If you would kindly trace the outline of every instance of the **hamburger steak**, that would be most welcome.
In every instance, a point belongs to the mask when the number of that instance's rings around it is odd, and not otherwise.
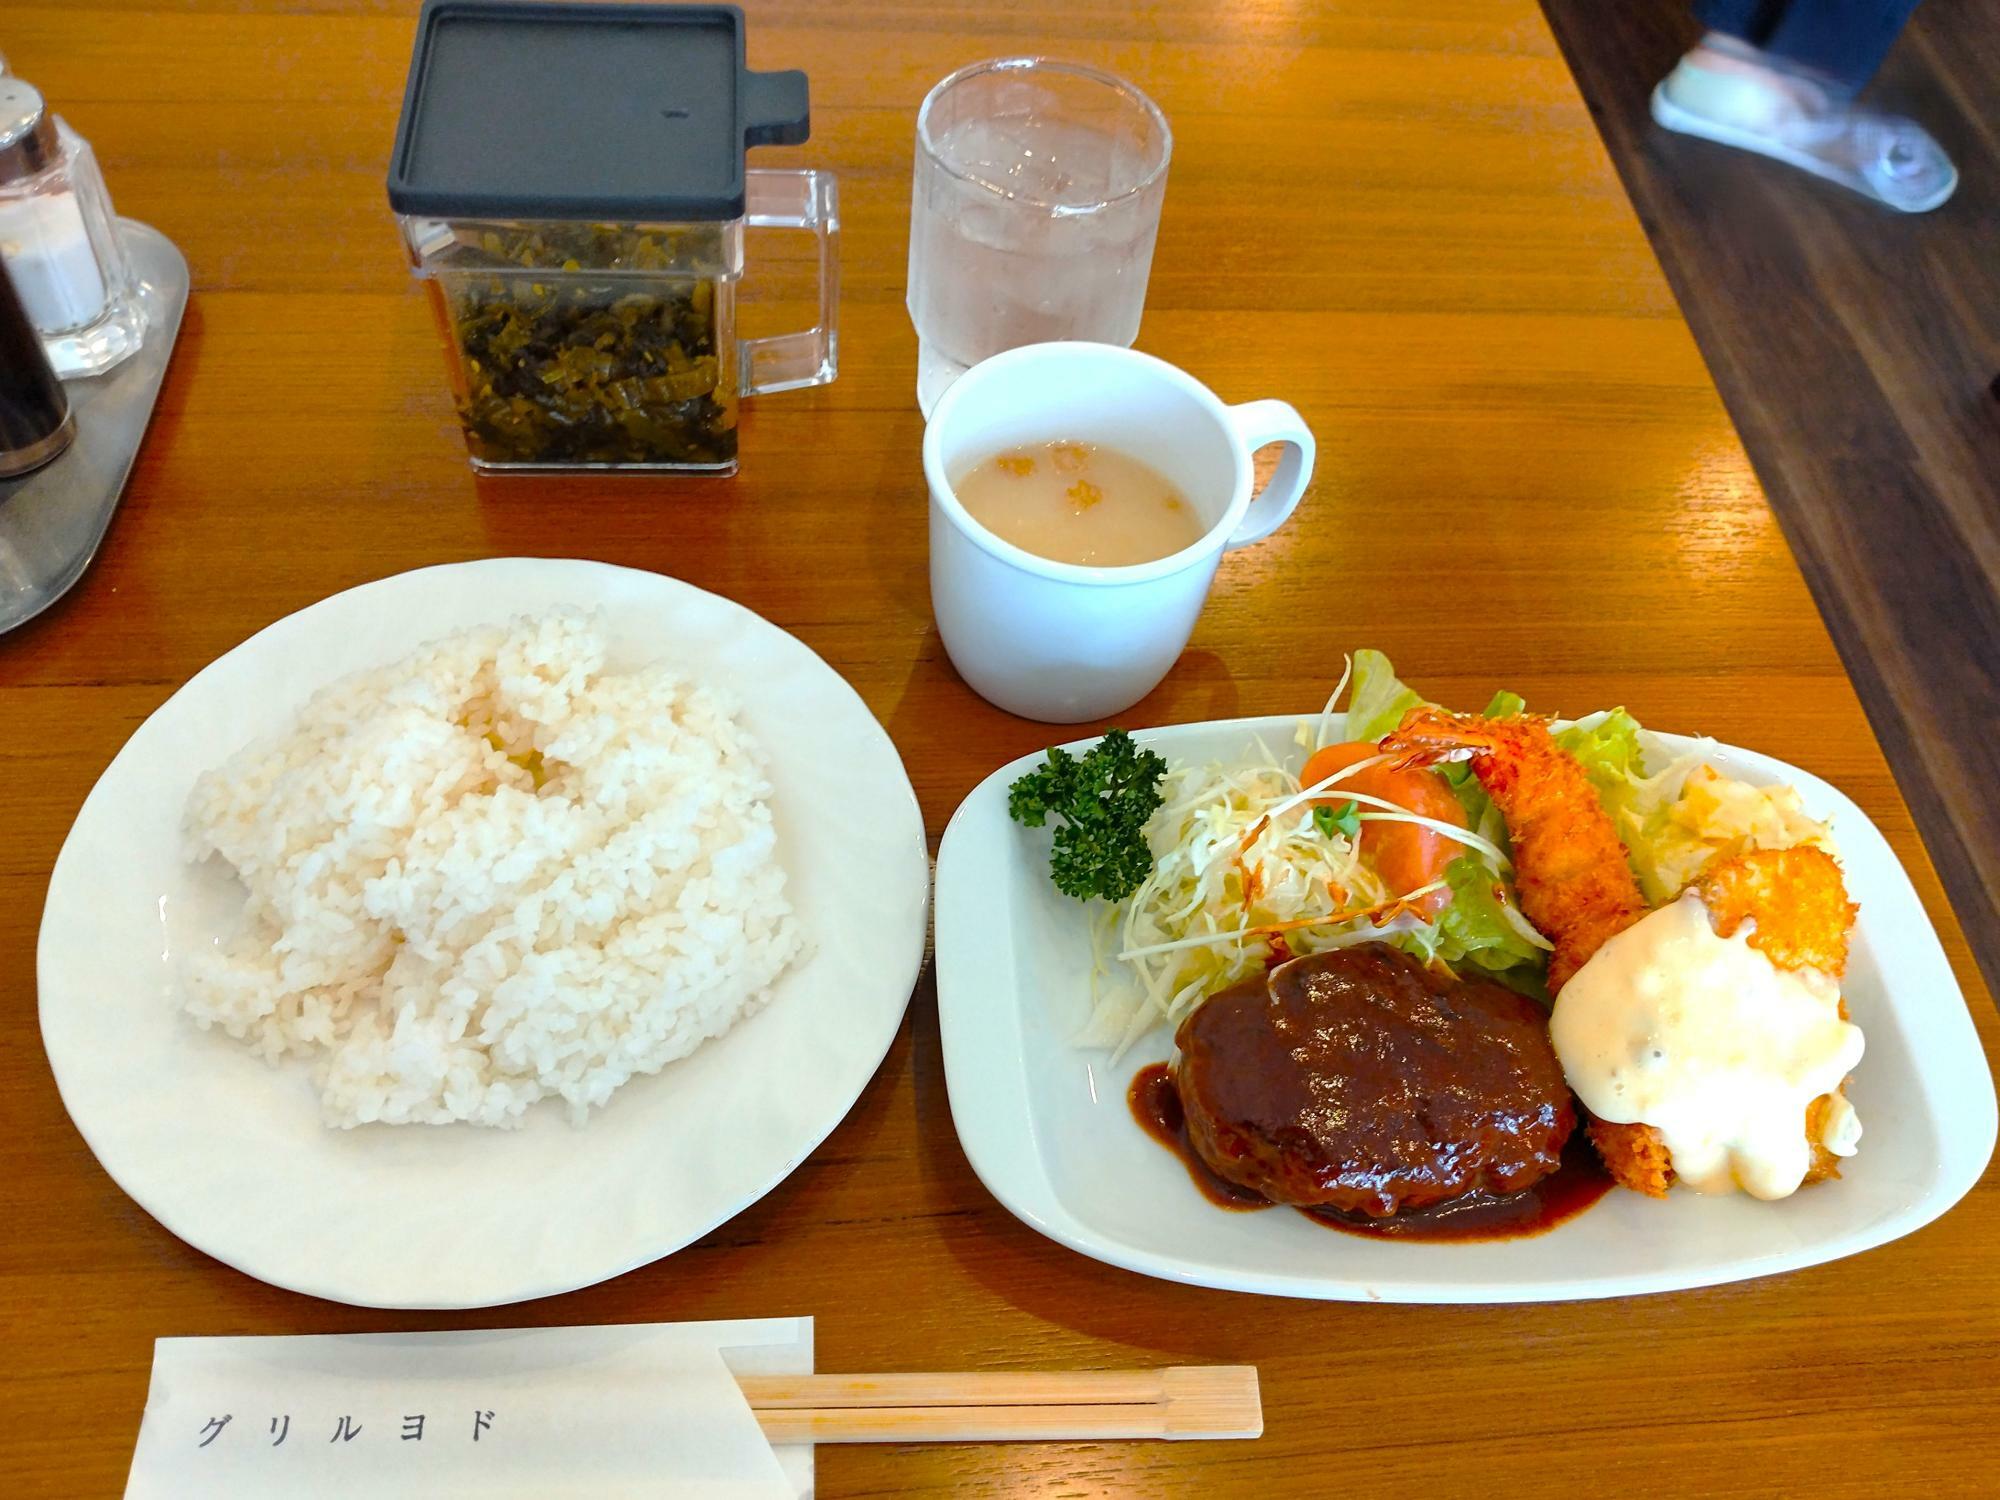
[[[1547,1034],[1546,1015],[1535,1002],[1489,979],[1450,979],[1387,943],[1373,942],[1289,961],[1207,998],[1178,1027],[1175,1078],[1193,1148],[1218,1175],[1279,1203],[1383,1217],[1478,1191],[1496,1195],[1517,1192],[1556,1170],[1575,1121],[1569,1088]]]

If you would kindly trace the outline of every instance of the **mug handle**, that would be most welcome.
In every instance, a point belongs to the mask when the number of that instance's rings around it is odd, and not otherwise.
[[[1285,443],[1287,450],[1267,484],[1253,498],[1240,523],[1224,545],[1229,549],[1242,547],[1270,535],[1294,512],[1314,469],[1316,442],[1300,414],[1287,403],[1269,398],[1226,408],[1226,417],[1239,442],[1251,453],[1271,443]]]
[[[831,173],[816,171],[750,170],[745,173],[746,225],[753,228],[797,228],[814,232],[818,251],[818,323],[802,332],[740,342],[739,390],[744,397],[830,383],[837,374],[838,241],[839,223],[836,180]]]

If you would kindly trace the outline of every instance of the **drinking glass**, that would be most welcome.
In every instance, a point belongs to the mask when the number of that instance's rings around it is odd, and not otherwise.
[[[1157,105],[1130,84],[1093,68],[1036,56],[979,62],[951,74],[930,91],[918,114],[907,303],[919,340],[918,403],[927,418],[941,393],[970,366],[997,352],[1031,343],[1080,340],[1130,346],[1138,332],[1171,151],[1171,132]]]

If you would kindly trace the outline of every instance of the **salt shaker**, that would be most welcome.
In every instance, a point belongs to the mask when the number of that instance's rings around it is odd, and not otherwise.
[[[75,432],[66,394],[50,367],[36,330],[30,323],[6,271],[0,267],[0,480],[23,474],[50,461],[67,447]]]
[[[141,347],[146,318],[116,230],[109,197],[89,143],[48,112],[40,92],[18,77],[0,77],[0,250],[22,304],[59,376],[99,375]]]

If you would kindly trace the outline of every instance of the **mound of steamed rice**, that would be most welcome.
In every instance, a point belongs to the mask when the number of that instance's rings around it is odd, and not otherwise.
[[[801,944],[776,853],[769,794],[752,741],[716,696],[656,668],[608,673],[602,622],[573,611],[453,634],[388,667],[354,674],[316,693],[286,733],[252,744],[197,781],[185,815],[189,858],[227,860],[248,892],[243,933],[192,959],[179,986],[187,1012],[203,1027],[219,1026],[272,1059],[312,1057],[327,1123],[513,1123],[544,1096],[560,1096],[578,1122],[634,1075],[654,1073],[756,1010]]]

